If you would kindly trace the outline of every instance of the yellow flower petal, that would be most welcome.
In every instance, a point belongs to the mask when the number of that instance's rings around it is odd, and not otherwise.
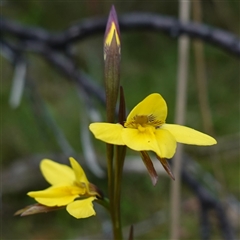
[[[78,187],[72,186],[59,186],[57,187],[51,187],[41,191],[36,191],[28,192],[27,195],[33,198],[38,202],[44,205],[49,206],[64,206],[72,202],[76,198],[80,195],[84,194],[86,189],[82,189]]]
[[[176,141],[173,135],[168,131],[161,128],[160,128],[156,130],[155,134],[159,149],[160,149],[160,156],[158,153],[157,155],[162,158],[172,158],[175,153],[176,149]]]
[[[175,138],[177,142],[188,144],[197,145],[213,145],[217,143],[215,139],[208,135],[193,129],[184,126],[173,124],[165,124],[161,126],[161,129],[165,129],[169,131]]]
[[[93,197],[90,197],[82,200],[78,200],[73,202],[69,204],[68,204],[67,208],[66,208],[69,214],[78,219],[81,218],[86,218],[91,216],[96,215],[96,213],[94,209],[93,210],[93,205],[92,201],[93,201],[97,198]]]
[[[111,25],[110,29],[106,37],[105,41],[105,45],[111,45],[111,41],[112,42],[114,36],[115,36],[117,45],[120,46],[120,41],[118,33],[116,26],[114,22],[112,22]]]
[[[91,123],[89,127],[90,131],[94,134],[95,138],[96,138],[103,141],[107,143],[119,145],[124,145],[124,143],[121,136],[122,134],[123,126],[119,124],[103,123]]]
[[[81,183],[85,183],[86,186],[88,186],[89,182],[85,174],[85,173],[80,165],[74,158],[70,157],[69,160],[71,165],[76,177],[77,182]]]
[[[160,94],[154,93],[148,96],[142,101],[137,105],[135,106],[128,116],[126,122],[130,122],[136,115],[153,115],[156,119],[161,121],[164,123],[166,119],[167,115],[167,106],[165,101]]]
[[[155,130],[154,127],[147,127],[142,129],[144,131],[139,131],[138,129],[128,128],[124,128],[123,131],[122,135],[125,145],[126,145],[130,148],[136,151],[145,151],[150,150],[155,152],[160,155],[160,151],[153,131]]]
[[[42,173],[44,177],[51,185],[61,184],[72,185],[75,179],[75,176],[73,171],[70,167],[63,164],[60,164],[48,159],[45,159],[41,161],[40,168]]]

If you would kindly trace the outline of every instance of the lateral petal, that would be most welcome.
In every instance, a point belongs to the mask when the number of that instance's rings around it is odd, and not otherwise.
[[[155,135],[157,140],[158,146],[160,150],[160,154],[156,154],[160,157],[163,158],[172,158],[175,153],[177,144],[176,145],[176,141],[173,135],[168,131],[164,129],[160,128],[158,128],[155,133]]]
[[[122,134],[123,126],[119,124],[105,123],[91,123],[89,127],[90,131],[94,134],[95,138],[110,144],[120,145],[124,145],[124,143],[122,139]]]
[[[157,93],[153,93],[148,96],[142,101],[134,107],[130,113],[127,118],[127,122],[131,121],[136,115],[153,115],[156,119],[161,121],[164,123],[166,119],[167,115],[167,105],[165,101],[161,95]]]
[[[217,141],[212,137],[208,135],[198,131],[191,128],[175,124],[163,124],[161,127],[161,129],[165,129],[169,131],[175,138],[177,142],[187,144],[208,146],[206,145],[213,145],[217,143]]]
[[[79,187],[69,186],[59,186],[57,187],[51,187],[41,191],[36,191],[28,192],[27,195],[33,198],[39,203],[48,206],[64,206],[70,203],[71,202],[80,195],[84,194],[85,193],[85,189],[77,188]]]
[[[130,148],[136,151],[146,151],[150,150],[156,152],[154,153],[160,154],[160,151],[158,147],[158,143],[157,142],[154,134],[152,129],[155,129],[152,127],[147,127],[146,126],[145,131],[139,131],[138,129],[128,128],[124,128],[122,132],[122,137],[125,144],[126,145]]]
[[[86,218],[91,216],[96,215],[96,213],[93,207],[93,203],[92,202],[97,198],[93,197],[90,197],[82,200],[78,200],[73,202],[69,204],[68,205],[66,209],[67,210],[69,214],[78,219],[82,218]]]
[[[74,182],[75,178],[74,172],[73,171],[69,166],[55,162],[51,160],[47,159],[43,159],[40,164],[40,168],[42,173],[44,177],[51,185],[55,185],[60,184],[70,185]]]
[[[86,186],[88,186],[89,182],[86,176],[84,171],[78,162],[72,157],[70,157],[69,160],[75,175],[77,182],[81,183],[85,183]]]

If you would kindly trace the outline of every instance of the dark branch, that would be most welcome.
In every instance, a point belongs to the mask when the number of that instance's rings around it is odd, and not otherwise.
[[[192,38],[200,39],[215,46],[215,45],[235,55],[240,56],[240,41],[238,37],[233,34],[226,31],[205,25],[191,22],[189,23],[182,23],[178,20],[172,17],[165,16],[149,13],[129,13],[119,17],[119,21],[121,32],[132,30],[160,31],[164,32],[172,37],[176,37],[185,34]],[[64,31],[59,33],[49,33],[43,29],[24,27],[14,22],[4,19],[1,20],[1,27],[0,25],[1,32],[15,35],[20,38],[42,41],[53,48],[63,49],[69,44],[96,34],[104,33],[106,18],[89,18],[91,19],[86,19],[77,24],[70,27]]]
[[[45,45],[38,42],[31,41],[27,41],[16,44],[11,43],[1,39],[0,43],[3,48],[9,51],[14,58],[13,60],[19,56],[21,51],[25,51],[37,53],[41,55],[53,66],[58,69],[58,71],[64,74],[64,75],[77,83],[77,85],[89,94],[97,98],[101,103],[105,104],[105,95],[104,90],[93,81],[88,75],[81,71],[77,69],[77,68],[71,59],[67,57],[62,53],[58,51],[52,49]]]
[[[197,196],[201,206],[201,225],[202,229],[201,236],[202,234],[202,239],[209,239],[210,235],[210,229],[208,217],[209,210],[215,210],[216,214],[217,214],[219,223],[219,227],[222,232],[223,239],[227,240],[231,240],[235,239],[234,233],[231,225],[226,214],[223,206],[221,202],[215,197],[213,195],[210,191],[205,188],[193,174],[189,173],[187,169],[184,168],[182,171],[181,176],[182,174],[182,179],[188,186],[196,195]],[[184,160],[184,164],[186,167],[188,162],[191,162],[191,158],[190,158],[185,155]]]

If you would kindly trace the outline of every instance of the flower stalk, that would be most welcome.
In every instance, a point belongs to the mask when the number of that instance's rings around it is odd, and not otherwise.
[[[113,203],[115,213],[116,229],[114,230],[116,233],[118,238],[116,239],[122,239],[122,235],[121,216],[121,190],[122,176],[124,163],[126,152],[126,146],[120,146],[116,145],[116,154],[115,165],[114,186],[114,205]],[[119,109],[118,122],[123,125],[126,118],[125,100],[124,97],[123,89],[124,88],[120,87],[120,100]]]
[[[121,55],[120,34],[117,16],[114,6],[112,6],[108,19],[104,39],[104,69],[105,81],[106,103],[106,108],[107,122],[111,123],[115,122],[116,105],[118,97],[120,76],[120,63]],[[110,205],[113,228],[114,239],[122,239],[122,235],[120,215],[120,184],[124,158],[125,158],[125,152],[122,147],[116,146],[116,152],[115,167],[113,166],[114,150],[114,145],[110,144],[107,144],[107,156],[108,178],[108,185]]]

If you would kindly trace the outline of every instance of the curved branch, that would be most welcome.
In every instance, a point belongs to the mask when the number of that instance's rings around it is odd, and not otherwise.
[[[177,37],[183,34],[185,34],[192,38],[197,38],[202,40],[215,46],[215,45],[235,55],[240,56],[240,41],[238,37],[233,34],[223,30],[205,25],[192,22],[188,23],[182,23],[178,20],[172,17],[159,15],[150,13],[128,13],[130,14],[125,14],[119,17],[119,24],[122,32],[132,30],[162,31],[171,36],[172,37]],[[43,29],[37,28],[24,27],[17,23],[2,18],[0,28],[3,33],[7,33],[15,35],[21,38],[36,40],[45,42],[45,43],[53,48],[64,48],[69,44],[96,34],[103,33],[105,29],[106,19],[105,17],[103,18],[92,18],[86,19],[70,27],[64,31],[59,33],[49,33]]]
[[[95,81],[90,78],[89,76],[79,69],[77,69],[73,61],[60,52],[52,49],[45,45],[39,42],[31,41],[22,42],[15,44],[8,42],[3,39],[0,39],[0,45],[4,49],[8,50],[12,57],[13,62],[18,56],[21,51],[25,51],[37,53],[42,55],[42,57],[46,59],[51,65],[57,68],[59,72],[64,74],[64,75],[77,83],[77,85],[89,94],[91,94],[98,99],[101,103],[105,104],[105,93],[101,86],[97,85]]]
[[[185,155],[184,159],[185,161],[184,166],[186,166],[182,171],[181,173],[182,179],[195,194],[200,202],[202,216],[201,214],[202,232],[202,237],[206,237],[207,240],[210,234],[209,231],[208,214],[207,214],[209,210],[213,209],[217,212],[215,213],[217,214],[221,232],[222,232],[223,239],[230,240],[236,239],[235,238],[233,229],[223,206],[219,199],[216,197],[202,184],[199,181],[193,173],[189,173],[187,166],[189,166],[193,167],[194,165],[191,166],[192,159],[189,156]]]

